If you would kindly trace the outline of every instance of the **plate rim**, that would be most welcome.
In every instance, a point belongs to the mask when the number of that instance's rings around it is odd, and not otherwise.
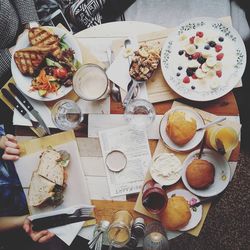
[[[238,32],[233,26],[226,23],[222,20],[218,18],[212,17],[194,17],[183,22],[179,25],[176,28],[166,39],[162,47],[161,54],[161,69],[164,79],[172,90],[179,95],[189,100],[196,101],[209,101],[217,99],[225,95],[231,91],[238,83],[241,79],[244,73],[246,66],[247,59],[246,48],[244,43],[241,37]],[[170,76],[165,72],[164,68],[163,55],[165,49],[166,51],[167,43],[168,41],[172,39],[177,37],[178,30],[187,23],[191,22],[204,21],[215,22],[219,22],[223,24],[226,27],[233,31],[234,33],[238,38],[240,46],[244,55],[243,62],[244,66],[242,67],[241,68],[241,75],[240,77],[236,77],[236,79],[239,78],[236,82],[229,87],[228,89],[227,84],[225,90],[221,92],[220,91],[218,95],[207,96],[207,98],[204,98],[204,96],[196,98],[186,94],[188,91],[185,93],[180,93],[173,83],[172,85],[170,80],[169,78]]]
[[[203,152],[203,153],[214,154],[215,154],[223,161],[225,165],[225,169],[227,170],[227,178],[225,181],[225,186],[219,191],[215,192],[211,194],[202,194],[203,192],[203,190],[195,189],[191,187],[188,183],[185,175],[186,173],[187,163],[193,156],[199,152],[199,149],[193,151],[187,156],[183,162],[182,167],[182,174],[181,178],[184,185],[190,192],[200,197],[211,197],[219,194],[225,190],[228,185],[230,181],[231,174],[231,170],[228,162],[224,157],[217,152],[208,148],[205,148]],[[212,186],[214,184],[213,182]],[[202,157],[201,158],[202,160]],[[216,166],[215,167],[216,169]]]
[[[19,47],[21,42],[22,43],[27,39],[26,36],[28,36],[28,32],[26,32],[19,42],[15,45],[13,54],[11,57],[11,73],[14,80],[17,86],[23,94],[34,100],[39,101],[45,102],[54,101],[59,99],[63,97],[73,90],[73,86],[68,87],[70,88],[65,88],[64,85],[65,91],[60,95],[55,95],[54,97],[47,99],[49,98],[45,98],[38,96],[37,97],[28,94],[28,89],[25,93],[22,88],[22,87],[19,86],[22,84],[17,84],[23,79],[16,79],[20,76],[16,76],[15,70],[19,71],[21,76],[25,78],[25,79],[29,78],[33,78],[29,76],[24,76],[19,70],[14,60],[14,54],[17,50],[29,47],[33,47],[30,44],[24,47],[23,46]],[[75,51],[75,57],[77,57],[77,59],[82,65],[83,61],[83,56],[79,45],[77,42],[75,37],[66,31],[61,28],[53,26],[41,26],[41,28],[49,29],[53,30],[54,33],[57,34],[56,32],[66,34],[67,38],[68,39],[75,45],[74,50],[78,50],[76,51],[78,52]],[[59,38],[61,37],[60,35]]]

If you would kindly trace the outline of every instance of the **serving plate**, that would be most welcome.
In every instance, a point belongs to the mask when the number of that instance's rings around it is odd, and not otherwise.
[[[195,18],[183,23],[167,38],[163,46],[161,54],[161,67],[163,75],[169,86],[178,94],[188,99],[196,101],[207,101],[216,99],[226,94],[236,86],[243,75],[246,63],[246,50],[242,39],[236,30],[232,27],[228,26],[218,19],[205,17],[203,18]],[[221,62],[221,75],[220,77],[213,73],[213,76],[210,74],[203,78],[194,79],[189,76],[189,83],[184,83],[184,79],[187,75],[186,70],[191,61],[196,61],[188,57],[185,52],[180,55],[179,52],[185,50],[190,43],[189,38],[196,35],[197,32],[203,32],[203,42],[196,46],[196,51],[203,53],[216,58],[219,53],[223,53],[224,57],[217,62]],[[207,49],[205,49],[205,44],[212,40],[223,48],[217,53],[214,46]]]
[[[198,113],[191,109],[183,107],[175,107],[165,113],[160,123],[160,136],[163,141],[166,145],[168,147],[172,150],[174,151],[181,152],[189,151],[196,147],[201,141],[204,136],[205,130],[201,130],[196,132],[194,136],[189,142],[182,146],[180,146],[176,144],[171,140],[166,131],[166,127],[168,122],[168,117],[172,112],[177,111],[183,111],[196,120],[197,126],[197,128],[201,127],[205,124],[202,118]]]
[[[41,97],[38,93],[38,91],[30,91],[31,87],[31,85],[32,77],[28,76],[24,76],[19,70],[14,60],[14,57],[12,57],[11,62],[11,67],[12,75],[15,81],[18,88],[26,95],[33,99],[40,101],[49,101],[56,100],[64,96],[69,93],[72,89],[72,86],[68,87],[61,86],[59,89],[56,93],[50,93],[45,96],[47,97]],[[75,59],[82,63],[82,56],[80,48],[75,39],[75,38],[64,30],[56,27],[48,26],[50,27],[44,27],[51,30],[57,35],[58,35],[60,39],[63,35],[65,35],[65,39],[64,37],[65,42],[69,45],[69,47],[73,49],[75,53],[74,55]],[[28,32],[27,32],[22,36],[21,36],[17,43],[15,47],[14,52],[21,49],[31,46],[29,42],[28,36]]]
[[[189,154],[183,163],[182,174],[182,180],[187,189],[194,194],[195,194],[202,197],[209,197],[214,196],[220,193],[226,188],[229,183],[230,179],[230,168],[228,163],[224,157],[220,154],[215,151],[208,149],[204,149],[203,153],[202,154],[201,159],[206,160],[214,165],[215,169],[214,183],[209,186],[208,188],[204,189],[195,189],[191,187],[188,183],[186,176],[186,170],[189,164],[195,159],[197,159],[199,152],[199,150],[194,151]]]
[[[187,231],[195,227],[200,221],[202,217],[202,206],[197,206],[199,207],[191,208],[190,207],[191,217],[187,225],[179,230],[180,231]],[[191,205],[200,201],[200,199],[196,196],[188,191],[184,189],[177,189],[167,193],[168,199],[174,196],[182,196],[185,198],[189,205]]]

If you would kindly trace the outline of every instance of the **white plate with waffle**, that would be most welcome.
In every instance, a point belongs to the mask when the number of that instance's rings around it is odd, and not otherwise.
[[[216,99],[226,94],[234,88],[238,83],[243,75],[246,63],[246,50],[242,39],[236,30],[232,27],[225,24],[218,19],[207,17],[203,17],[189,20],[181,24],[166,40],[161,53],[161,68],[165,79],[170,87],[181,96],[194,101],[208,101]]]
[[[31,92],[31,84],[33,77],[22,74],[17,65],[13,56],[11,62],[11,67],[12,75],[17,86],[23,93],[33,99],[41,101],[51,101],[56,100],[66,95],[72,90],[72,86],[66,87],[62,85],[56,92],[46,94],[46,96],[40,96],[37,90]],[[74,57],[78,62],[82,63],[82,56],[80,48],[75,38],[64,30],[56,27],[41,27],[47,29],[59,37],[59,40],[64,35],[64,40],[67,45],[74,51]],[[28,36],[28,31],[21,36],[16,45],[14,51],[15,52],[22,49],[30,47],[32,48]]]

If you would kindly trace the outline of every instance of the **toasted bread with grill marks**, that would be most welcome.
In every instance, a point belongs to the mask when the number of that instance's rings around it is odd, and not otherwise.
[[[32,45],[40,47],[51,46],[51,54],[56,57],[59,58],[61,54],[61,50],[59,44],[60,39],[59,39],[57,35],[56,35],[51,31],[47,29],[39,27],[34,27],[36,28],[31,28],[28,33],[29,40]]]
[[[42,47],[32,46],[34,47],[30,47],[19,50],[14,53],[14,59],[17,66],[20,71],[23,75],[32,76],[34,75],[35,71],[40,65],[43,61],[46,56],[50,53],[52,49],[51,46]]]

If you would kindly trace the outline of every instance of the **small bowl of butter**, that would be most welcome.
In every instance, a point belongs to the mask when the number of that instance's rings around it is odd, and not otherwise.
[[[171,153],[161,153],[159,154],[153,158],[152,164],[150,168],[150,173],[153,179],[158,183],[163,186],[166,185],[171,185],[177,182],[180,178],[181,177],[182,165],[181,161],[177,158],[175,154]]]

